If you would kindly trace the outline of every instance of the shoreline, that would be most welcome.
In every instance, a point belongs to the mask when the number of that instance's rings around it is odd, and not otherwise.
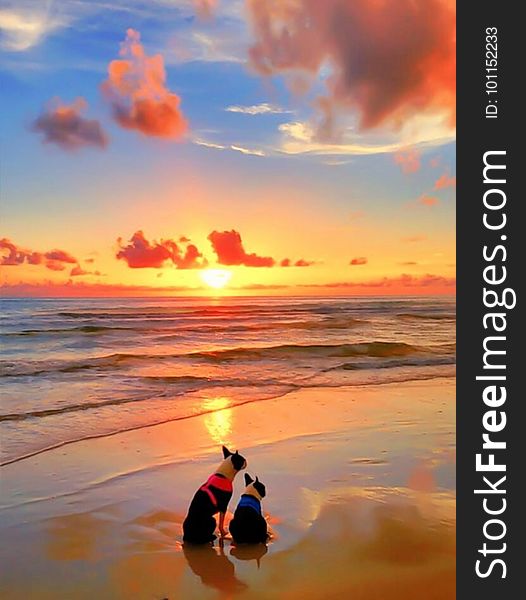
[[[195,413],[171,417],[157,422],[144,424],[98,434],[89,435],[75,439],[64,441],[0,462],[0,468],[34,457],[47,452],[62,448],[71,444],[108,437],[165,424],[204,416],[224,410],[224,408],[216,408]],[[401,381],[389,381],[366,384],[362,383],[330,386],[312,385],[295,385],[292,389],[276,395],[252,400],[244,400],[235,403],[226,408],[231,409],[245,405],[279,399],[291,394],[302,390],[317,389],[331,390],[336,389],[356,389],[392,385],[401,385],[408,383],[426,381],[432,381],[436,379],[451,379],[455,376],[450,373],[428,375],[420,377],[416,376]],[[180,393],[183,399],[188,393]],[[450,365],[454,369],[456,365]],[[97,408],[98,406],[88,408]]]
[[[18,598],[183,598],[272,598],[282,591],[290,598],[319,598],[352,592],[359,600],[371,597],[414,599],[431,589],[428,599],[453,598],[455,507],[454,429],[455,410],[453,377],[429,380],[342,388],[313,388],[290,392],[279,398],[241,404],[188,418],[69,444],[3,467],[0,531],[4,537],[9,530],[10,545],[0,551],[8,575],[3,597]],[[260,556],[235,548],[228,539],[222,551],[217,545],[208,552],[189,553],[181,544],[181,526],[190,497],[220,461],[220,443],[239,450],[248,458],[248,473],[259,476],[269,491],[262,504],[275,537]],[[237,477],[229,509],[233,511],[243,487],[242,477]],[[277,588],[276,573],[289,573]],[[26,556],[25,565],[19,564],[18,556]]]

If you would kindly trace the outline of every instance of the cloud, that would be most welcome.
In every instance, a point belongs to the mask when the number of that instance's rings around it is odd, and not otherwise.
[[[45,5],[50,3],[23,3],[18,0],[13,7],[0,9],[0,29],[2,33],[0,39],[0,46],[7,51],[16,52],[23,52],[35,46],[50,33],[68,23],[62,19],[50,14]]]
[[[368,260],[366,257],[356,257],[351,260],[349,264],[352,266],[356,266],[363,265],[367,264]]]
[[[263,103],[255,105],[247,106],[234,105],[226,107],[224,111],[243,114],[255,116],[255,115],[272,114],[287,114],[292,112],[292,111],[284,109],[278,106],[268,103]]]
[[[78,264],[73,268],[71,269],[70,274],[72,277],[89,275],[100,276],[102,275],[100,271],[89,271],[84,269],[79,265]]]
[[[420,168],[420,154],[414,149],[406,149],[408,150],[396,152],[393,157],[395,162],[399,165],[403,173],[409,174],[417,172]]]
[[[320,140],[316,129],[311,123],[299,121],[283,123],[278,126],[278,130],[281,135],[281,139],[277,151],[286,154],[305,154],[335,156],[371,155],[397,152],[406,149],[408,145],[419,146],[436,145],[451,141],[453,137],[450,131],[446,130],[440,123],[428,119],[415,127],[414,123],[405,123],[396,135],[369,136],[366,141],[363,135],[356,132],[353,127],[349,127],[335,141]]]
[[[243,154],[247,155],[262,156],[260,157],[265,156],[265,152],[261,150],[255,149],[250,149],[243,147],[235,145],[231,145],[230,148],[231,149],[235,151],[241,152]]]
[[[272,258],[259,256],[254,253],[248,254],[244,249],[240,234],[234,230],[221,232],[217,231],[213,231],[208,237],[217,256],[217,263],[224,265],[243,265],[253,267],[273,267],[276,261]]]
[[[45,258],[49,260],[60,262],[68,263],[72,264],[77,263],[77,259],[67,252],[62,250],[56,249],[45,253]]]
[[[456,187],[456,177],[454,176],[449,177],[447,173],[445,173],[435,182],[434,187],[435,190],[439,190],[444,189],[450,187]]]
[[[47,268],[54,271],[61,271],[65,270],[67,264],[74,264],[79,261],[69,253],[63,250],[56,249],[43,253],[30,250],[19,247],[7,238],[0,239],[0,265],[5,266],[18,266],[23,264],[36,265],[43,265]]]
[[[134,233],[126,247],[122,243],[122,237],[117,240],[120,248],[116,255],[117,259],[125,260],[130,268],[163,268],[167,262],[171,262],[178,269],[194,269],[206,267],[207,262],[202,257],[196,246],[189,243],[185,249],[181,248],[175,241],[170,239],[150,242],[146,238],[143,232],[140,230]]]
[[[66,265],[59,261],[53,260],[50,260],[46,261],[46,267],[51,270],[56,271],[63,271],[66,269]]]
[[[194,0],[195,9],[198,17],[202,19],[207,20],[213,17],[218,4],[218,0]]]
[[[290,259],[286,258],[280,261],[280,266],[283,267],[307,267],[311,266],[315,264],[315,261],[309,261],[304,259],[300,259],[294,262]]]
[[[70,279],[64,283],[59,283],[48,281],[38,283],[22,282],[0,285],[0,293],[5,297],[114,297],[131,296],[173,295],[179,293],[188,293],[193,294],[205,289],[201,286],[197,287],[177,286],[142,286],[118,284],[91,283]]]
[[[226,145],[210,142],[200,139],[195,139],[194,142],[197,145],[212,149],[223,150],[230,150],[234,151],[239,152],[245,155],[250,155],[262,157],[266,156],[266,154],[263,150],[246,148],[242,146],[231,144],[233,145]]]
[[[82,98],[78,98],[70,104],[62,103],[60,99],[54,100],[38,118],[33,121],[32,130],[43,135],[43,142],[52,143],[65,150],[74,150],[84,147],[91,147],[105,148],[108,144],[108,138],[98,120],[85,119],[81,114],[87,107],[87,102]]]
[[[439,202],[438,198],[437,198],[433,196],[429,196],[424,194],[418,199],[417,203],[424,206],[431,207],[435,206],[440,203]]]
[[[16,266],[28,261],[29,256],[31,255],[31,251],[24,250],[18,247],[7,238],[2,238],[0,241],[0,251],[1,259],[0,264],[6,266]],[[39,261],[41,261],[40,254],[39,256]]]
[[[455,110],[455,4],[453,0],[401,0],[397,2],[361,0],[285,0],[281,2],[269,2],[265,0],[251,0],[248,5],[254,40],[249,52],[250,64],[255,71],[266,76],[281,74],[292,77],[299,72],[309,74],[313,80],[321,76],[326,94],[318,108],[322,118],[321,129],[326,128],[336,109],[350,110],[358,112],[360,129],[366,130],[381,126],[397,130],[400,124],[416,115],[437,114],[452,126]]]
[[[418,265],[418,263],[414,261],[406,261],[402,262],[397,263],[402,266],[414,266]]]
[[[427,274],[420,276],[415,276],[407,274],[401,274],[400,276],[392,277],[384,277],[372,280],[360,281],[352,281],[338,282],[323,284],[300,284],[299,287],[347,288],[396,288],[400,287],[411,288],[452,287],[456,286],[456,279],[453,277],[446,277],[441,275]]]
[[[166,88],[166,76],[163,58],[160,54],[149,56],[145,53],[139,32],[128,28],[125,41],[122,43],[120,53],[121,59],[111,61],[108,67],[108,79],[102,83],[101,88],[104,97],[109,101],[115,121],[123,128],[139,131],[142,135],[174,139],[181,139],[187,131],[188,124],[180,108],[181,98]]]

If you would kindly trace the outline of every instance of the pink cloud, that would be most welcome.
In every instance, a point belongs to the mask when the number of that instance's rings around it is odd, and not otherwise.
[[[45,253],[45,258],[49,260],[73,264],[73,263],[77,263],[77,259],[67,252],[62,250],[56,249]]]
[[[128,29],[120,51],[121,59],[111,61],[108,68],[108,78],[101,86],[103,96],[109,101],[115,121],[123,128],[139,131],[142,135],[175,139],[181,138],[187,130],[187,122],[180,108],[180,97],[166,88],[166,76],[163,58],[160,54],[149,56],[145,53],[138,31]]]
[[[207,20],[213,17],[216,7],[217,9],[218,0],[194,0],[194,4],[196,11],[198,17],[204,20]]]
[[[431,196],[426,195],[422,195],[418,200],[418,204],[429,207],[435,206],[440,203],[439,202],[438,198]]]
[[[72,264],[77,263],[77,259],[67,252],[63,250],[55,249],[45,253],[37,252],[19,247],[7,238],[0,239],[0,264],[4,266],[17,266],[22,264],[37,265],[44,264],[48,269],[56,271],[61,271],[65,269],[67,264]]]
[[[69,105],[62,103],[59,98],[52,102],[48,107],[32,124],[33,131],[43,134],[43,142],[52,143],[65,150],[74,150],[89,146],[104,148],[108,145],[108,138],[98,120],[85,119],[81,114],[87,107],[87,102],[82,98],[78,98]]]
[[[447,173],[445,173],[435,182],[434,189],[439,190],[444,189],[450,187],[456,187],[456,177],[454,176],[449,177]]]
[[[77,264],[74,268],[71,269],[70,274],[72,277],[89,275],[100,276],[102,275],[100,271],[96,270],[97,271],[91,271],[83,269],[80,265]]]
[[[356,257],[351,260],[349,264],[352,266],[355,266],[367,264],[368,261],[366,257]]]
[[[332,117],[334,108],[356,109],[360,116],[360,127],[364,129],[385,125],[397,130],[403,122],[417,114],[439,114],[452,124],[455,112],[455,0],[401,0],[397,2],[362,0],[302,0],[279,2],[264,0],[249,0],[248,5],[254,40],[249,52],[250,65],[260,74],[270,76],[281,73],[294,78],[298,73],[307,73],[313,81],[327,64],[332,68],[331,75],[324,80],[326,87],[326,101],[317,107],[321,110],[323,130]]]
[[[420,155],[417,151],[413,149],[402,151],[395,153],[393,157],[395,162],[399,165],[403,173],[408,174],[414,173],[419,170],[421,165],[420,160]]]
[[[218,263],[224,265],[242,265],[254,267],[273,267],[276,261],[272,258],[259,256],[254,253],[248,254],[244,249],[240,234],[234,230],[221,232],[217,231],[213,231],[208,237],[217,256]]]
[[[66,268],[65,264],[59,261],[55,260],[47,260],[45,264],[46,268],[47,268],[54,271],[64,271]]]
[[[117,240],[120,248],[116,255],[116,258],[125,260],[130,268],[163,268],[169,261],[179,269],[190,269],[203,268],[207,264],[198,250],[195,245],[190,244],[184,249],[179,246],[175,241],[170,239],[150,242],[146,238],[143,232],[139,230],[132,237],[126,247],[122,243],[122,237]]]

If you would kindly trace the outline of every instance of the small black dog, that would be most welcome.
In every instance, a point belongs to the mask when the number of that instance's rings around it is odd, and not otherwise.
[[[233,491],[233,481],[237,473],[247,467],[246,459],[237,452],[232,453],[224,445],[222,448],[224,459],[214,474],[209,477],[206,483],[201,486],[195,494],[191,502],[188,513],[183,523],[183,540],[190,543],[203,544],[212,542],[217,537],[214,533],[216,526],[214,515],[219,512],[219,531],[223,537],[226,533],[224,527],[225,514]]]
[[[269,537],[267,529],[267,523],[265,519],[262,515],[261,506],[261,500],[266,494],[266,489],[264,484],[260,482],[258,478],[252,479],[249,474],[245,474],[245,480],[246,488],[240,499],[229,527],[233,539],[236,544],[246,543],[251,544],[266,543]]]

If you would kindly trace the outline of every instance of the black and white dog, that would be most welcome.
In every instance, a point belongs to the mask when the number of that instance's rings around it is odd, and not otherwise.
[[[237,451],[233,453],[224,446],[222,448],[224,459],[217,469],[197,491],[192,500],[186,517],[183,523],[183,540],[190,543],[203,544],[212,542],[217,537],[214,533],[216,526],[214,515],[219,512],[219,529],[221,536],[225,536],[224,521],[227,508],[233,492],[233,481],[238,472],[246,467],[247,463],[245,458]]]
[[[237,544],[241,544],[246,543],[251,544],[266,543],[269,537],[266,521],[262,514],[261,505],[261,500],[266,496],[266,489],[264,484],[259,481],[258,477],[254,480],[249,474],[245,474],[245,480],[246,488],[240,499],[229,527],[233,540]]]

